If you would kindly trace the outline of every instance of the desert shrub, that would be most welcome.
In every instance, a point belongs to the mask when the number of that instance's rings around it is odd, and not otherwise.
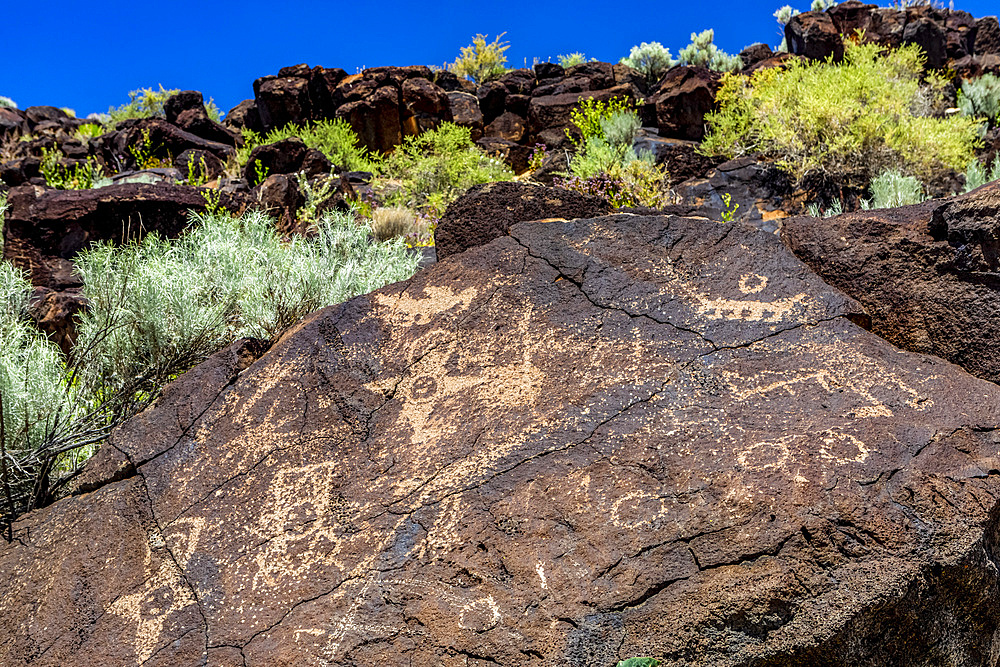
[[[68,437],[67,426],[80,419],[81,407],[74,399],[75,389],[68,380],[61,350],[33,325],[27,314],[32,287],[19,270],[7,262],[0,262],[0,359],[0,466],[3,470],[4,487],[2,501],[4,523],[8,524],[17,514],[30,508],[35,491],[35,473],[40,470],[53,469],[66,443],[79,444],[80,437]],[[49,489],[38,488],[43,495]]]
[[[664,47],[659,42],[643,43],[638,46],[633,46],[628,57],[622,58],[620,62],[640,72],[645,78],[648,84],[654,84],[672,67],[678,63],[671,55],[669,49]]]
[[[791,18],[801,13],[799,10],[793,8],[789,5],[784,5],[772,14],[782,28],[779,32],[782,38],[780,44],[776,47],[776,51],[781,52],[787,52],[787,41],[784,32],[784,28],[789,22]]]
[[[843,214],[843,204],[842,200],[838,198],[833,200],[832,204],[827,209],[821,209],[818,203],[812,203],[807,206],[808,214],[813,217],[822,217],[827,218],[837,216]]]
[[[87,358],[84,386],[132,387],[138,377],[142,389],[151,391],[232,341],[243,336],[272,338],[312,310],[341,301],[413,275],[416,262],[402,242],[370,243],[367,230],[348,213],[331,213],[318,220],[313,238],[296,236],[286,242],[278,235],[273,220],[258,211],[250,211],[237,218],[227,214],[193,216],[191,228],[175,242],[150,235],[141,242],[119,247],[104,243],[86,250],[77,261],[91,309],[81,317],[78,346],[95,351]]]
[[[79,126],[74,133],[74,138],[79,141],[86,143],[103,135],[106,130],[102,124],[94,122],[95,123],[87,123]]]
[[[376,171],[377,162],[359,142],[359,138],[346,120],[338,118],[299,125],[292,123],[280,128],[273,129],[264,136],[246,128],[242,130],[245,145],[237,150],[237,158],[241,166],[245,165],[253,148],[262,145],[268,145],[292,137],[298,137],[310,148],[317,149],[326,155],[334,165],[348,171]]]
[[[556,56],[560,66],[567,68],[587,62],[585,54],[578,52],[560,55]]]
[[[658,667],[662,664],[660,660],[650,657],[633,657],[619,662],[615,667]]]
[[[811,11],[825,11],[837,5],[839,1],[835,0],[812,0],[810,8]]]
[[[482,83],[501,76],[506,70],[505,65],[507,60],[504,54],[509,47],[509,43],[499,41],[507,33],[502,33],[492,42],[487,44],[485,35],[480,34],[473,37],[473,44],[461,48],[460,55],[455,62],[448,65],[448,69],[459,76],[464,76],[477,83]]]
[[[109,120],[112,126],[125,120],[144,118],[165,118],[164,105],[167,99],[180,91],[176,89],[166,89],[159,83],[159,90],[144,88],[128,92],[129,102],[119,107],[111,107],[108,111]],[[211,119],[217,122],[221,119],[221,113],[211,97],[205,105],[206,112]]]
[[[51,149],[43,148],[39,170],[49,186],[58,189],[91,189],[103,177],[103,167],[93,159],[89,157],[83,162],[79,162],[71,166],[60,164],[65,155],[58,149]]]
[[[472,142],[470,129],[446,122],[436,129],[408,138],[382,161],[382,186],[390,185],[385,181],[394,181],[395,190],[386,194],[386,205],[403,206],[416,210],[424,210],[434,217],[440,217],[447,205],[475,184],[513,180],[514,174],[502,161],[488,156]]]
[[[128,92],[129,102],[121,106],[109,108],[108,112],[113,126],[125,120],[144,118],[165,118],[164,105],[167,98],[181,91],[174,89],[164,89],[160,83],[159,90],[144,88]]]
[[[984,118],[992,124],[996,124],[1000,115],[1000,77],[993,74],[986,74],[976,79],[968,80],[963,82],[958,94],[958,106],[964,116]]]
[[[17,104],[11,98],[4,96],[0,96],[0,107],[3,107],[17,109]]]
[[[642,125],[632,102],[624,98],[615,98],[606,102],[589,99],[582,102],[571,113],[571,120],[580,132],[582,139],[575,143],[576,152],[569,159],[569,174],[557,182],[561,187],[602,197],[617,207],[649,206],[656,207],[666,203],[667,176],[662,167],[656,165],[653,155],[648,152],[636,152],[633,141]]]
[[[874,44],[846,43],[844,63],[790,61],[785,68],[763,69],[748,76],[725,74],[716,100],[718,109],[706,116],[709,131],[700,149],[708,155],[733,157],[757,152],[769,155],[798,179],[810,172],[826,172],[850,177],[863,184],[886,169],[896,167],[928,181],[937,169],[965,169],[981,139],[979,122],[966,117],[935,118],[915,115],[913,109],[920,92],[924,55],[916,44],[888,51]]]
[[[716,71],[731,72],[738,71],[743,68],[742,59],[737,55],[730,55],[719,49],[714,43],[714,30],[709,29],[697,34],[691,33],[691,43],[679,52],[679,62],[685,65],[705,67]]]
[[[922,183],[915,177],[906,175],[895,169],[888,169],[881,173],[871,181],[869,188],[871,199],[861,199],[861,206],[864,210],[891,208],[920,203],[927,199]]]
[[[978,160],[973,160],[968,166],[965,172],[965,185],[962,193],[966,193],[990,182],[1000,179],[1000,153],[994,159],[988,171],[986,167]]]

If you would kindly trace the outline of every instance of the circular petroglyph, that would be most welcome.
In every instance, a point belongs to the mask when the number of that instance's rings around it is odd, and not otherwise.
[[[768,441],[755,443],[737,455],[737,461],[744,467],[750,470],[761,470],[776,469],[785,466],[791,455],[784,438],[777,441]]]

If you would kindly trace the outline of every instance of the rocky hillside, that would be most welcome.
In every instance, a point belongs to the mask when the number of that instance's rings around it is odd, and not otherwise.
[[[540,64],[479,82],[421,66],[344,70],[298,65],[254,81],[253,96],[216,121],[198,91],[164,95],[161,109],[140,118],[77,119],[54,107],[0,108],[5,258],[34,288],[29,315],[69,369],[77,358],[83,315],[97,310],[79,259],[102,241],[109,252],[153,235],[180,238],[207,217],[240,222],[248,211],[267,210],[282,245],[324,238],[318,222],[337,212],[372,231],[359,245],[376,249],[391,215],[407,219],[392,243],[422,259],[414,276],[319,310],[271,336],[240,337],[161,388],[127,384],[139,407],[94,440],[96,453],[73,469],[61,453],[35,474],[47,491],[18,509],[7,478],[16,471],[7,432],[0,431],[6,529],[0,545],[0,664],[40,666],[469,665],[609,667],[644,656],[646,665],[994,665],[1000,617],[1000,354],[1000,175],[983,185],[999,145],[996,114],[968,109],[973,83],[1000,71],[998,19],[927,6],[891,9],[849,2],[786,18],[786,53],[759,44],[741,52],[739,72],[676,64],[654,79],[624,63]],[[929,177],[893,145],[856,154],[860,166],[877,153],[920,187],[916,203],[882,204],[884,173],[861,185],[853,166],[807,170],[769,144],[735,157],[707,150],[724,125],[728,85],[763,86],[783,75],[857,64],[876,45],[881,58],[915,47],[920,124],[976,130],[975,142],[946,144],[976,161],[966,171],[940,163]],[[618,162],[584,177],[580,162],[632,115],[637,119]],[[0,428],[10,400],[0,391]]]

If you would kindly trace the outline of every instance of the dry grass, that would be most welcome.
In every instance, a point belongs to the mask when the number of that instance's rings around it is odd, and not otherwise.
[[[416,230],[416,214],[410,209],[403,207],[384,207],[373,210],[371,225],[372,232],[379,241],[383,241],[404,236]]]

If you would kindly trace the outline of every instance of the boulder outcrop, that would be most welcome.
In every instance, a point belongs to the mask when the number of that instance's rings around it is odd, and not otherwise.
[[[795,254],[827,281],[862,302],[872,319],[872,330],[901,348],[934,355],[952,361],[976,376],[1000,383],[1000,353],[995,342],[1000,338],[1000,242],[1000,182],[995,182],[963,196],[894,209],[860,211],[826,219],[801,217],[782,220],[782,237]]]
[[[391,664],[611,665],[631,655],[658,655],[675,665],[855,664],[984,665],[1000,621],[997,569],[1000,389],[938,359],[898,350],[850,321],[861,316],[859,304],[824,283],[770,235],[745,226],[671,217],[617,216],[561,223],[518,223],[505,236],[434,265],[410,280],[316,313],[263,353],[251,344],[233,347],[177,380],[155,406],[119,430],[89,465],[78,495],[24,516],[0,552],[5,594],[0,599],[0,662],[6,665],[181,664],[238,665]]]

